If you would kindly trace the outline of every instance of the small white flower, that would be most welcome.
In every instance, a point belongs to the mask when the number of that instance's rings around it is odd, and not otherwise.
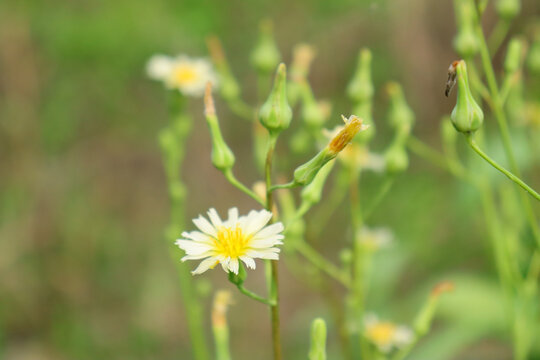
[[[217,78],[211,63],[206,59],[201,58],[193,59],[183,55],[172,57],[164,55],[155,55],[151,57],[146,66],[147,75],[152,79],[162,81],[168,89],[177,89],[182,93],[186,95],[199,97],[203,95],[206,84],[210,81],[215,87],[218,83]]]
[[[367,314],[364,319],[364,336],[378,348],[382,353],[388,353],[394,349],[401,348],[409,344],[413,341],[414,335],[413,331],[409,327],[385,321],[380,321],[375,314]]]
[[[358,231],[357,235],[361,243],[368,248],[374,250],[390,246],[394,239],[394,235],[389,229],[385,228],[373,228],[363,227]]]
[[[228,210],[229,218],[225,221],[221,220],[215,209],[211,208],[208,212],[209,221],[201,215],[192,221],[201,230],[181,233],[184,238],[176,241],[177,245],[187,253],[181,260],[203,260],[191,274],[200,274],[220,263],[224,271],[238,274],[240,260],[249,268],[255,269],[255,258],[278,260],[280,249],[275,246],[282,244],[284,237],[281,233],[284,229],[283,224],[279,222],[266,226],[272,216],[271,212],[265,210],[257,211],[252,210],[245,216],[238,217],[238,211],[235,207]]]

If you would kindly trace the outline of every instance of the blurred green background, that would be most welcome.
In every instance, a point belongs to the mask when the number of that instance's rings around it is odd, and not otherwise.
[[[451,111],[455,101],[443,97],[447,65],[456,58],[451,45],[455,30],[452,2],[427,0],[365,0],[301,1],[265,0],[45,1],[5,0],[0,3],[0,359],[190,359],[190,350],[176,274],[163,236],[169,213],[166,184],[157,141],[157,132],[167,124],[166,94],[160,85],[145,78],[144,64],[153,53],[207,56],[204,38],[212,34],[219,35],[248,102],[255,103],[255,75],[249,65],[249,52],[256,41],[259,20],[266,18],[274,20],[276,37],[285,62],[290,62],[292,45],[305,41],[318,48],[310,79],[317,97],[331,99],[335,105],[330,127],[339,124],[339,114],[351,111],[343,92],[355,67],[357,51],[364,46],[372,48],[376,95],[375,118],[379,131],[373,147],[380,152],[392,137],[384,123],[387,101],[383,85],[392,79],[401,82],[418,119],[414,133],[439,149],[439,118]],[[396,245],[378,256],[370,301],[371,309],[398,322],[409,323],[431,287],[440,279],[454,280],[458,290],[444,305],[433,333],[422,342],[414,359],[510,359],[510,338],[477,195],[467,186],[412,155],[412,169],[402,175],[373,218],[373,226],[388,226],[396,233]],[[202,101],[194,100],[191,104],[195,127],[188,143],[183,176],[189,189],[187,220],[215,206],[221,213],[236,205],[244,212],[256,204],[228,184],[210,162],[210,140],[202,115]],[[330,319],[322,299],[281,263],[281,290],[284,343],[288,359],[306,359],[310,319],[318,315]],[[230,310],[232,352],[234,359],[270,359],[270,340],[267,308],[235,293],[235,303]],[[250,128],[218,102],[222,129],[238,158],[236,172],[249,185],[258,179],[252,164]],[[314,245],[334,260],[348,239],[346,209],[337,213]],[[204,306],[210,327],[211,288],[229,288],[224,272],[216,270],[198,277],[199,290],[208,294]],[[526,0],[511,33],[526,32],[540,9],[537,0]],[[339,359],[336,337],[329,325],[329,359]],[[250,286],[263,292],[261,267],[249,278]],[[529,168],[533,185],[540,185],[539,166]],[[365,194],[377,187],[378,177],[367,177]],[[496,18],[490,9],[485,24],[490,29]],[[278,156],[287,156],[285,140],[277,149]],[[335,297],[343,296],[336,286]]]

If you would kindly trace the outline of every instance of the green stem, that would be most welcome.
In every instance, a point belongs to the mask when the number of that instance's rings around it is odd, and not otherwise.
[[[257,301],[272,307],[276,305],[276,301],[272,299],[267,299],[247,289],[241,284],[236,284],[237,287],[240,292],[245,295]]]
[[[170,222],[166,237],[169,244],[169,250],[171,258],[174,259],[178,272],[179,282],[183,303],[186,310],[186,315],[187,325],[192,346],[194,359],[199,360],[209,360],[210,356],[208,350],[203,323],[203,314],[200,300],[197,297],[193,284],[193,280],[187,265],[178,261],[178,249],[173,244],[181,230],[183,226],[185,197],[179,171],[183,157],[180,153],[181,150],[176,149],[178,152],[171,153],[171,148],[164,148],[162,153],[164,165],[166,170],[169,192],[171,211]],[[184,143],[185,136],[187,135],[188,126],[184,127],[175,127],[186,129],[186,133],[175,132],[175,140],[180,144]],[[170,129],[176,129],[172,125]]]
[[[270,187],[270,191],[273,191],[279,189],[289,189],[294,188],[300,186],[299,184],[293,181],[290,182],[285,184],[277,184],[273,185]]]
[[[344,273],[335,265],[322,256],[319,252],[312,248],[309,244],[302,240],[298,242],[295,246],[296,250],[301,254],[315,266],[325,273],[339,282],[347,288],[350,288],[351,282],[349,276],[345,273]]]
[[[279,306],[279,290],[278,265],[276,260],[269,260],[270,262],[269,272],[270,286],[270,298],[274,301],[274,305],[270,305],[271,314],[272,336],[274,360],[282,360],[280,329]],[[268,211],[272,211],[274,206],[272,189],[272,160],[277,140],[277,135],[271,133],[269,138],[267,154],[265,164],[265,176],[267,193],[266,200],[266,208]]]
[[[497,23],[490,36],[488,42],[488,47],[491,54],[495,55],[506,37],[510,28],[511,22],[504,19],[500,19]]]
[[[391,176],[385,178],[384,182],[382,184],[379,188],[377,193],[371,203],[364,212],[364,220],[370,217],[370,216],[376,208],[388,193],[389,191],[392,187],[395,178]]]
[[[466,138],[468,142],[472,149],[476,152],[485,160],[496,169],[503,173],[505,175],[511,180],[520,186],[535,198],[540,201],[540,194],[539,194],[524,182],[518,177],[497,163],[481,150],[475,142],[472,134],[466,134]]]
[[[231,169],[224,170],[224,174],[227,180],[234,186],[252,198],[264,207],[266,204],[264,200],[253,191],[246,187],[246,186],[236,179]]]

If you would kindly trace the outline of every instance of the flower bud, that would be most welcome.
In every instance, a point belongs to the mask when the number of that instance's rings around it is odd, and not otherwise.
[[[479,50],[479,43],[474,31],[474,25],[476,17],[475,5],[473,0],[455,0],[454,2],[458,31],[453,43],[456,51],[459,55],[465,58],[470,58],[476,54]]]
[[[251,62],[257,71],[263,74],[268,74],[272,72],[278,64],[280,62],[281,56],[273,36],[273,27],[271,21],[263,21],[260,25],[260,31],[258,43],[251,54]]]
[[[496,11],[499,16],[503,19],[508,21],[512,19],[520,12],[521,6],[520,0],[498,0],[495,5]]]
[[[388,149],[385,154],[385,169],[387,173],[391,175],[395,175],[404,172],[408,168],[409,162],[407,152],[402,144],[394,144]]]
[[[211,92],[211,83],[208,83],[206,88],[204,100],[205,110],[205,116],[210,130],[212,142],[212,150],[211,159],[213,164],[218,170],[223,171],[229,170],[233,167],[235,160],[234,154],[224,141],[219,126],[218,119],[216,115],[214,103]]]
[[[323,189],[326,181],[336,161],[332,161],[324,165],[317,174],[314,179],[309,185],[305,186],[301,193],[301,198],[303,202],[311,206],[320,202]]]
[[[405,99],[402,88],[398,83],[393,82],[387,85],[387,89],[390,99],[389,120],[391,125],[398,130],[404,129],[408,134],[414,122],[415,118],[414,113],[408,105]]]
[[[313,321],[311,329],[311,341],[309,354],[308,356],[309,360],[326,360],[326,340],[327,332],[325,320],[318,318]]]
[[[210,55],[218,73],[220,82],[220,93],[226,100],[237,99],[240,93],[240,88],[230,69],[229,65],[226,60],[222,45],[219,39],[214,36],[212,36],[207,39],[207,45]]]
[[[303,87],[302,95],[303,100],[302,115],[303,119],[309,128],[318,130],[322,127],[326,119],[326,117],[323,110],[317,102],[309,85],[307,82],[304,82]]]
[[[348,96],[355,102],[364,102],[371,101],[374,93],[374,89],[371,78],[371,62],[372,56],[370,50],[365,48],[359,52],[357,67],[356,71],[351,81],[348,86],[347,91]]]
[[[367,126],[363,124],[362,119],[352,114],[347,120],[342,114],[342,117],[345,122],[345,127],[334,136],[326,147],[320,151],[317,155],[307,162],[297,168],[294,172],[294,178],[293,180],[295,184],[304,186],[311,183],[321,168],[329,161],[335,158],[352,140],[359,131],[365,130]]]
[[[289,127],[292,117],[292,110],[287,101],[287,90],[286,67],[282,62],[278,67],[275,78],[272,90],[267,100],[261,107],[259,113],[259,118],[262,125],[271,133],[279,133]]]
[[[504,64],[504,69],[506,73],[511,74],[517,72],[520,68],[521,61],[524,48],[524,44],[522,39],[517,38],[513,38],[509,43],[507,48],[507,52]]]
[[[465,61],[461,60],[452,63],[449,71],[456,71],[457,93],[457,99],[456,104],[452,112],[451,117],[452,122],[457,131],[464,133],[468,133],[476,131],[482,126],[484,115],[482,110],[473,97],[470,89]]]
[[[315,55],[315,51],[312,46],[305,44],[297,44],[293,50],[293,55],[292,64],[290,68],[290,78],[291,80],[288,85],[288,96],[291,106],[294,106],[299,99],[303,90],[306,79],[310,69],[311,63]]]
[[[479,50],[479,45],[475,34],[472,29],[465,30],[459,30],[453,42],[454,48],[459,55],[464,58],[472,58]]]
[[[427,300],[423,306],[420,310],[415,319],[413,327],[416,333],[420,336],[426,335],[431,326],[432,321],[436,310],[438,305],[440,295],[446,292],[453,291],[454,287],[453,283],[449,282],[441,282],[434,287],[431,292]]]
[[[228,278],[230,282],[238,286],[238,285],[242,285],[245,281],[247,277],[247,273],[242,262],[240,262],[239,265],[239,269],[238,274],[236,274],[232,271],[228,271]]]

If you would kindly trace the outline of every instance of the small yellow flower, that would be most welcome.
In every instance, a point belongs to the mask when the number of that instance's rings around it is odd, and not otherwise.
[[[146,69],[147,75],[154,80],[162,81],[168,89],[177,89],[185,95],[194,96],[202,96],[206,85],[209,82],[216,86],[217,82],[217,77],[211,64],[208,60],[200,58],[198,59],[193,59],[183,55],[172,57],[164,55],[153,55],[147,63]]]
[[[248,215],[239,217],[237,208],[231,208],[228,213],[229,217],[226,221],[222,221],[214,208],[207,212],[210,222],[201,215],[192,221],[201,231],[183,232],[182,236],[186,239],[180,239],[175,242],[186,254],[181,261],[203,259],[199,265],[191,274],[200,274],[220,263],[224,271],[238,273],[241,260],[249,268],[255,269],[255,258],[278,260],[280,249],[275,246],[282,244],[284,237],[281,233],[284,229],[283,224],[279,222],[266,226],[272,216],[271,212],[265,210],[257,211],[252,210]]]
[[[363,120],[357,116],[352,115],[348,118],[342,115],[342,118],[345,124],[343,128],[333,137],[328,145],[328,148],[331,153],[337,154],[343,150],[351,141],[358,132],[367,129],[368,125],[363,124]]]
[[[385,321],[380,321],[375,314],[367,314],[364,320],[364,336],[371,342],[383,353],[388,353],[394,349],[403,347],[411,343],[414,335],[411,329],[405,326],[399,325]]]

